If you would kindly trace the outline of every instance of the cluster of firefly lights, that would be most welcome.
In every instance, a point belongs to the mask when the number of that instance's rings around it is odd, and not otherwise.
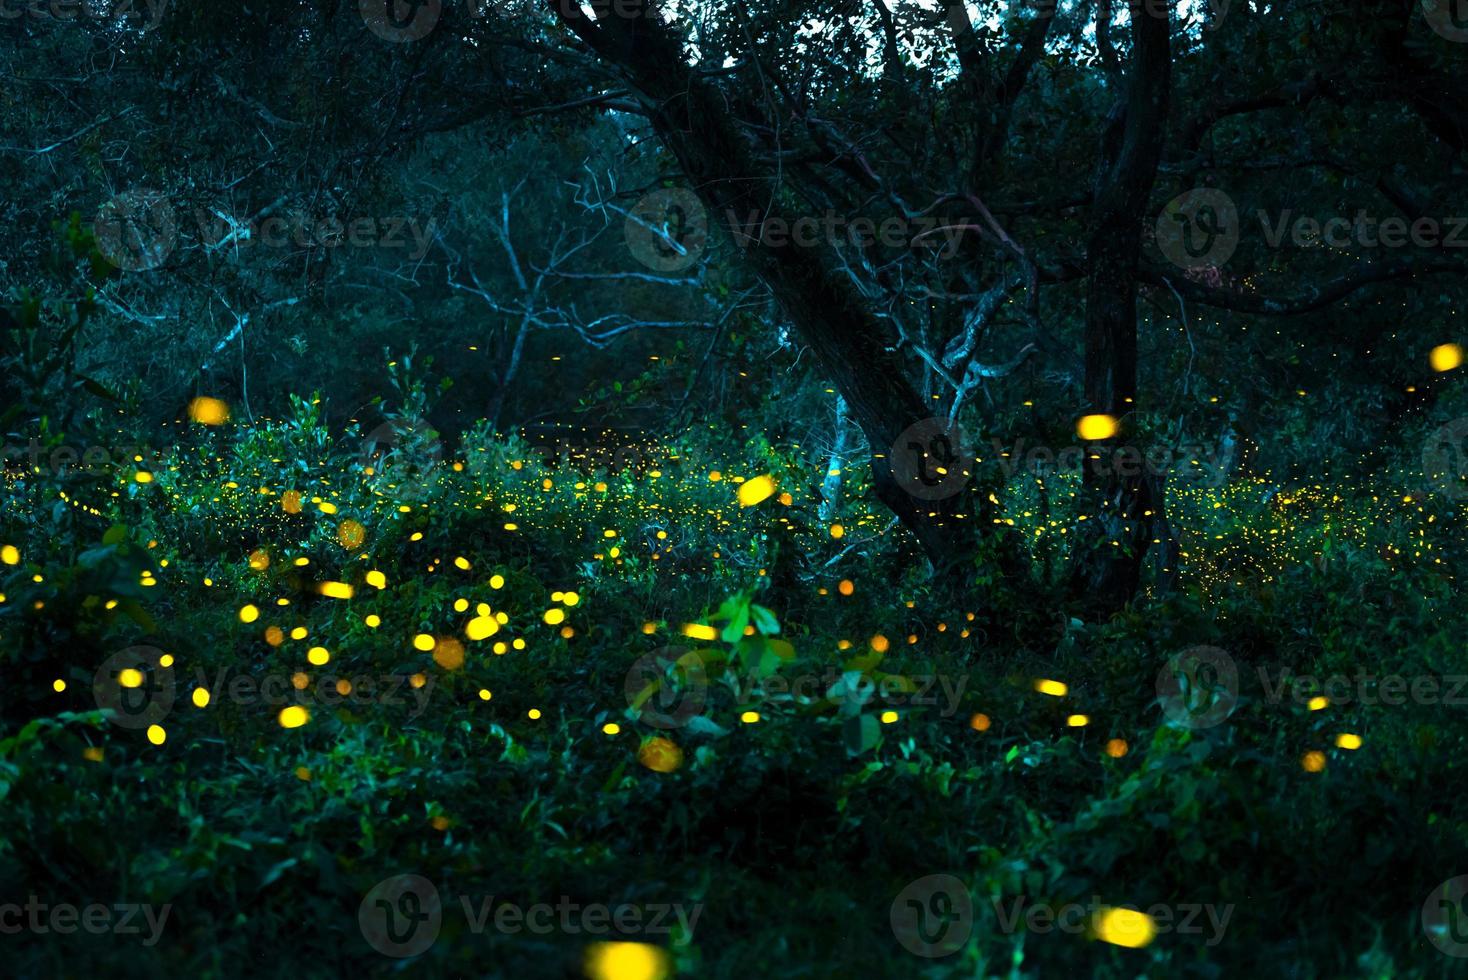
[[[664,976],[668,971],[667,953],[658,947],[642,943],[597,943],[589,949],[586,969],[590,977],[623,978]],[[1146,946],[1155,934],[1155,924],[1143,913],[1121,908],[1104,910],[1093,925],[1097,939],[1123,946]],[[708,473],[710,482],[731,481],[740,510],[753,508],[773,498],[787,507],[794,503],[790,492],[781,492],[778,479],[769,473],[742,480],[715,470]],[[467,651],[458,637],[419,632],[411,636],[411,645],[448,672],[462,669]],[[509,624],[509,615],[480,602],[463,625],[464,638],[472,643],[494,640]],[[653,771],[670,773],[682,765],[682,750],[666,736],[644,739],[638,750],[638,761]],[[576,635],[566,612],[582,601],[575,591],[556,591],[540,619],[567,640]],[[1201,511],[1226,509],[1231,493],[1246,502],[1258,499],[1259,487],[1244,483],[1212,493],[1211,506],[1202,506],[1210,491],[1183,489],[1181,500],[1194,496]],[[1339,511],[1344,499],[1318,485],[1293,491],[1277,499],[1282,508],[1310,501],[1324,512]],[[1090,443],[1104,442],[1118,434],[1120,422],[1110,415],[1086,415],[1077,420],[1076,435]],[[190,420],[215,427],[229,420],[228,404],[216,398],[197,398],[189,406]],[[1430,351],[1431,368],[1442,373],[1458,368],[1464,360],[1461,346],[1446,343]],[[337,525],[337,539],[348,552],[360,548],[366,537],[366,526],[349,517]],[[1280,528],[1255,529],[1238,547],[1245,550],[1264,544],[1266,554],[1287,539]],[[311,721],[307,708],[293,704],[278,711],[277,722],[284,729],[302,728]],[[343,581],[318,582],[314,589],[323,597],[346,600],[354,597],[356,589]],[[297,625],[289,633],[271,624],[262,635],[270,646],[279,646],[287,639],[306,639],[308,629]],[[281,512],[293,515],[304,512],[308,499],[297,489],[279,492]],[[621,561],[623,547],[615,530],[604,530],[605,550],[596,552],[597,560]],[[1070,695],[1066,683],[1051,679],[1036,679],[1032,688],[1040,695],[1060,699]],[[1312,749],[1301,756],[1300,765],[1308,773],[1319,773],[1327,766],[1326,754]],[[689,623],[680,632],[693,639],[714,640],[719,632],[707,624]],[[325,646],[310,646],[305,657],[314,668],[329,664],[332,654]],[[672,554],[665,529],[658,529],[652,543],[652,560]],[[1364,744],[1358,735],[1344,731],[1335,736],[1335,748],[1354,752]],[[494,654],[527,648],[523,636],[493,641]],[[20,550],[13,544],[0,545],[0,565],[15,566],[21,563]],[[259,572],[269,567],[271,559],[266,549],[256,549],[247,559],[250,568]],[[1129,752],[1126,740],[1112,737],[1104,746],[1105,755],[1118,759]],[[258,606],[249,602],[238,609],[238,621],[249,626],[262,616]],[[118,682],[123,687],[139,687],[144,680],[140,671],[130,668],[119,673]],[[308,500],[323,516],[337,513],[337,505],[316,494]],[[366,584],[380,590],[389,587],[384,573],[373,568],[363,577]],[[970,729],[982,733],[992,728],[991,718],[978,712],[969,718]],[[1082,729],[1092,722],[1087,714],[1073,712],[1065,717],[1065,726]],[[200,710],[210,705],[210,691],[200,686],[192,692],[191,701]],[[167,732],[156,723],[146,730],[146,738],[156,746],[166,742]],[[579,499],[589,490],[604,494],[609,490],[605,481],[590,486],[578,480],[574,485]],[[890,642],[879,633],[868,641],[873,651],[885,654]],[[848,528],[838,520],[826,528],[830,538],[840,540]],[[152,484],[154,475],[139,468],[131,477],[139,484]],[[375,630],[383,624],[380,616],[371,612],[362,618],[365,626]],[[1328,698],[1314,697],[1306,705],[1311,712],[1328,708]],[[762,721],[758,711],[743,711],[739,720],[748,725]],[[845,597],[855,593],[854,582],[842,579],[836,590]],[[503,589],[506,580],[498,572],[487,579],[491,590]],[[888,709],[878,716],[883,724],[895,724],[901,715]],[[1416,538],[1417,558],[1433,549],[1420,535]],[[876,523],[876,516],[869,513],[854,518],[857,527]],[[453,559],[454,568],[468,572],[473,564],[463,556]],[[139,584],[148,588],[158,584],[152,572],[144,571]],[[297,672],[291,681],[298,690],[310,683],[306,674]],[[610,721],[601,728],[608,737],[620,734],[619,724]],[[454,602],[455,613],[467,614],[470,603],[461,597]],[[651,510],[663,509],[670,522],[677,515],[666,505],[652,504]],[[87,759],[101,761],[101,748],[85,749]],[[420,672],[409,679],[413,687],[421,687],[427,680]],[[175,658],[165,653],[158,665],[167,670]],[[513,502],[501,505],[508,516],[521,508]],[[547,476],[538,489],[550,492],[555,483]],[[511,533],[520,529],[517,522],[508,520],[502,527]],[[647,622],[642,628],[643,633],[656,633],[657,623]],[[716,524],[729,525],[727,517],[712,511]],[[489,702],[493,692],[480,688],[478,698]],[[527,713],[531,720],[539,719],[543,712],[533,707]],[[66,689],[64,679],[52,682],[57,693]],[[657,482],[663,474],[654,468],[646,476]],[[397,504],[399,512],[411,513],[411,505]],[[296,775],[308,780],[311,774],[302,767]],[[523,461],[514,461],[512,470],[523,470]],[[296,558],[296,565],[308,565],[307,558]],[[850,649],[850,641],[841,641],[841,649]],[[225,488],[238,490],[233,480]],[[1409,495],[1401,502],[1413,504]]]

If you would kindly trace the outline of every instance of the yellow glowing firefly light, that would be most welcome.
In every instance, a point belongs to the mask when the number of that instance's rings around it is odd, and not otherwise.
[[[188,407],[188,413],[191,420],[200,424],[214,426],[221,425],[229,419],[230,411],[227,403],[220,399],[209,397],[199,397],[192,400]]]
[[[776,485],[772,477],[768,475],[761,475],[745,482],[738,487],[738,500],[741,507],[752,507],[767,499],[775,493]]]
[[[1094,414],[1081,417],[1076,424],[1076,432],[1079,437],[1088,441],[1096,441],[1108,439],[1115,435],[1119,427],[1117,419],[1111,415],[1103,414]]]
[[[492,636],[498,632],[500,628],[498,621],[491,616],[479,616],[469,621],[465,628],[466,636],[473,641],[481,640]]]
[[[1094,920],[1094,929],[1097,938],[1104,942],[1128,948],[1141,948],[1151,943],[1156,936],[1156,927],[1151,917],[1142,912],[1123,908],[1108,908],[1101,911]]]
[[[671,967],[669,954],[658,945],[636,942],[599,942],[591,945],[586,952],[585,971],[590,980],[663,980],[670,975]]]
[[[278,722],[282,728],[293,729],[305,725],[309,720],[309,714],[305,708],[297,705],[293,705],[282,709],[278,716]]]
[[[1433,347],[1429,355],[1430,364],[1433,370],[1440,373],[1456,369],[1462,365],[1464,356],[1463,348],[1454,342]]]
[[[438,641],[435,645],[433,653],[433,658],[436,663],[445,670],[456,671],[463,667],[465,659],[465,647],[455,639],[446,637]]]
[[[638,762],[655,772],[670,773],[677,770],[682,764],[682,751],[676,744],[665,738],[653,737],[642,745],[638,753]]]

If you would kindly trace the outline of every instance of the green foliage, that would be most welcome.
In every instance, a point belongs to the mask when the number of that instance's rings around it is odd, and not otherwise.
[[[1462,708],[1349,700],[1316,711],[1306,704],[1330,673],[1455,674],[1465,618],[1435,563],[1393,557],[1420,537],[1421,517],[1353,522],[1352,513],[1381,514],[1370,495],[1303,512],[1242,491],[1178,500],[1174,519],[1197,532],[1195,567],[1228,569],[1236,536],[1276,527],[1279,553],[1320,552],[1218,600],[1204,587],[1147,601],[1108,623],[1054,622],[996,584],[966,598],[896,569],[902,547],[881,535],[850,552],[846,542],[882,528],[882,518],[843,504],[849,538],[833,542],[795,468],[762,439],[716,460],[692,441],[619,469],[545,455],[479,428],[436,461],[423,494],[404,497],[368,473],[359,435],[331,436],[312,397],[281,420],[188,436],[137,482],[131,469],[93,477],[112,489],[47,517],[29,495],[8,501],[4,526],[20,563],[0,567],[4,734],[0,744],[0,880],[49,883],[53,901],[148,901],[175,910],[156,946],[112,936],[26,936],[15,960],[22,974],[52,974],[85,962],[117,972],[228,973],[276,936],[275,967],[307,973],[392,970],[365,941],[355,918],[364,894],[391,874],[422,873],[445,895],[444,933],[410,969],[435,976],[480,969],[519,975],[577,971],[589,936],[559,932],[542,937],[470,928],[458,899],[702,904],[690,941],[631,935],[667,946],[680,971],[712,976],[778,975],[809,961],[886,976],[1231,975],[1262,959],[1306,975],[1441,975],[1415,916],[1429,890],[1468,858],[1466,827],[1441,788],[1461,782]],[[1141,951],[1104,944],[1081,933],[1014,926],[1015,910],[1095,904],[1228,909],[1221,934],[1166,932]],[[161,746],[98,710],[92,675],[116,652],[143,644],[172,655],[173,706]],[[1239,668],[1238,705],[1222,726],[1190,732],[1162,713],[1154,680],[1177,653],[1203,643],[1228,651]],[[973,899],[973,927],[950,957],[921,961],[898,944],[889,924],[893,900],[910,883],[931,874],[956,874]],[[738,508],[733,478],[775,472],[799,499]],[[508,617],[488,639],[464,639],[479,602]],[[388,417],[418,412],[423,389],[408,381]],[[278,724],[280,708],[299,701],[311,716],[300,729]],[[692,697],[698,710],[669,728],[657,719]],[[330,699],[332,677],[375,693]],[[317,594],[323,580],[352,584],[350,600]],[[1022,499],[1001,508],[1030,537]],[[1064,681],[1064,698],[1036,692],[1038,678]],[[443,657],[452,637],[467,649],[462,667]],[[1305,751],[1323,752],[1323,772],[1301,768]],[[1364,739],[1355,752],[1334,746],[1342,731]],[[314,646],[330,651],[325,669],[307,663]]]

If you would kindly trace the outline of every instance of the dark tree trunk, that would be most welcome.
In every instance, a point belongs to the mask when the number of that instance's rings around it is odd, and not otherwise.
[[[1170,76],[1170,20],[1166,17],[1133,14],[1133,47],[1125,97],[1112,111],[1103,134],[1087,250],[1087,297],[1085,335],[1085,397],[1090,412],[1110,415],[1122,421],[1122,438],[1137,403],[1137,291],[1142,225],[1163,147]],[[1072,583],[1072,592],[1097,613],[1119,609],[1137,593],[1148,548],[1158,527],[1162,526],[1164,501],[1160,482],[1146,474],[1139,452],[1133,451],[1126,474],[1113,464],[1103,473],[1088,465],[1085,483],[1100,499],[1102,511],[1092,516]]]
[[[968,492],[943,500],[919,499],[902,488],[891,469],[891,455],[905,429],[934,415],[910,381],[892,329],[872,312],[863,297],[833,269],[827,248],[761,240],[765,222],[790,222],[778,209],[779,179],[756,159],[733,119],[726,96],[689,68],[676,37],[644,6],[644,17],[609,17],[593,22],[574,4],[553,3],[555,14],[606,61],[620,69],[644,106],[662,143],[675,155],[689,184],[710,212],[710,224],[727,221],[752,270],[766,284],[838,392],[870,445],[875,494],[914,536],[935,566],[946,571],[973,557],[978,527]]]

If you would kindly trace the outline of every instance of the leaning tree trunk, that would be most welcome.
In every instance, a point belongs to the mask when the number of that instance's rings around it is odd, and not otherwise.
[[[1170,19],[1149,14],[1132,17],[1133,47],[1125,97],[1112,111],[1103,135],[1087,249],[1087,296],[1085,334],[1085,396],[1090,412],[1108,414],[1122,421],[1122,433],[1137,404],[1137,292],[1142,224],[1164,142],[1170,73]],[[1103,473],[1088,465],[1084,480],[1102,506],[1083,538],[1072,586],[1072,592],[1098,613],[1119,609],[1138,592],[1145,555],[1164,516],[1161,483],[1146,473],[1139,452],[1132,449],[1127,473],[1118,473],[1114,464]]]
[[[937,568],[949,569],[973,558],[978,523],[968,491],[943,500],[921,499],[906,491],[892,471],[891,459],[906,429],[933,414],[909,380],[892,328],[874,314],[865,300],[836,269],[828,248],[799,247],[783,235],[779,242],[762,240],[765,223],[792,224],[777,208],[779,178],[755,158],[746,139],[733,121],[725,96],[689,68],[677,39],[643,3],[636,4],[640,16],[610,16],[593,21],[577,4],[550,3],[552,11],[605,61],[619,68],[644,107],[661,142],[675,155],[690,185],[716,221],[728,215],[747,262],[771,292],[842,398],[870,446],[875,494],[911,532]]]

